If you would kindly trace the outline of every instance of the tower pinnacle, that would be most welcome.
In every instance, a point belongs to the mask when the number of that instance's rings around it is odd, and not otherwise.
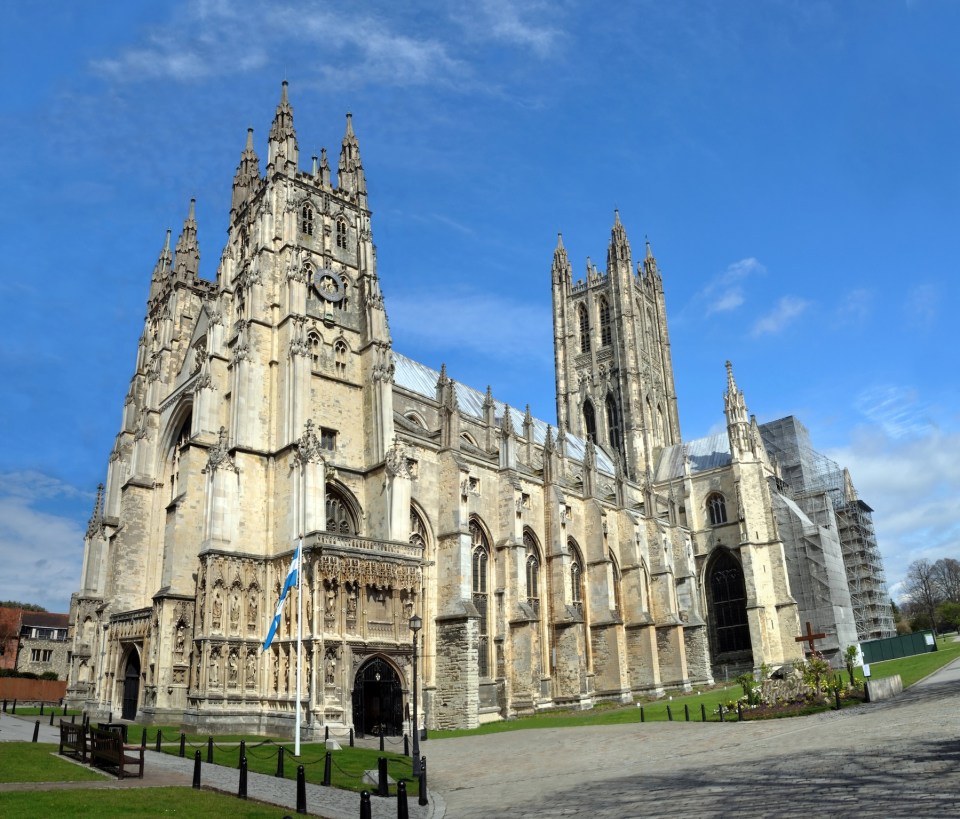
[[[176,245],[174,260],[174,277],[184,281],[195,279],[199,273],[199,263],[200,257],[197,236],[197,224],[195,218],[195,207],[196,201],[193,197],[190,202],[189,211]]]
[[[296,172],[298,165],[298,149],[293,120],[293,109],[288,100],[288,84],[285,79],[282,84],[281,99],[277,107],[269,135],[268,162],[268,175],[272,172],[281,172],[293,176]]]

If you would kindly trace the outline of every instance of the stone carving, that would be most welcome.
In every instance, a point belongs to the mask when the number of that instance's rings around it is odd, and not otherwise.
[[[240,597],[238,592],[234,591],[231,596],[230,603],[230,626],[232,631],[235,632],[239,629],[240,619]]]
[[[337,662],[335,650],[328,650],[326,654],[325,663],[325,681],[327,685],[335,685],[336,679]]]
[[[203,474],[215,471],[222,468],[235,472],[240,472],[229,454],[229,449],[227,432],[225,427],[221,426],[219,431],[218,442],[208,452],[208,461],[206,466],[202,471]]]
[[[219,649],[214,649],[211,653],[209,671],[209,676],[208,683],[210,688],[218,688],[220,684],[219,679]]]
[[[176,626],[175,643],[174,652],[180,657],[182,657],[185,646],[185,628],[184,624],[181,620]]]
[[[308,419],[305,425],[305,431],[297,443],[297,449],[294,459],[300,463],[323,463],[324,459],[322,453],[321,443],[315,431],[315,425],[312,419]]]
[[[249,631],[255,631],[257,626],[258,616],[258,595],[256,589],[251,588],[249,592],[247,610],[247,625]]]
[[[388,475],[395,477],[406,478],[413,478],[409,468],[407,448],[394,437],[394,442],[385,454],[385,467]]]
[[[325,615],[329,618],[334,618],[336,610],[337,590],[334,582],[327,582],[325,585]]]
[[[212,618],[211,627],[216,630],[222,629],[222,603],[219,590],[215,591],[212,606]]]
[[[239,669],[237,649],[235,649],[230,652],[228,660],[228,682],[231,687],[236,687],[238,682],[238,667]]]
[[[245,681],[247,688],[255,688],[256,684],[257,668],[256,655],[255,651],[252,650],[247,653]]]

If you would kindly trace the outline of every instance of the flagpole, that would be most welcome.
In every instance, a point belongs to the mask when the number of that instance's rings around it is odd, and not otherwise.
[[[296,670],[296,697],[295,744],[295,756],[300,757],[301,713],[301,659],[302,637],[302,569],[303,547],[303,535],[301,531],[297,561],[297,647]]]

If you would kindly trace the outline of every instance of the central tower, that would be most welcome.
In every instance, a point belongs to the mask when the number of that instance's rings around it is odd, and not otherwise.
[[[615,215],[604,274],[587,259],[586,279],[573,282],[571,266],[562,240],[559,236],[552,267],[552,281],[557,413],[559,425],[603,447],[621,465],[625,474],[636,481],[653,468],[661,448],[681,441],[662,281],[650,244],[646,243],[645,257],[634,273],[630,245],[617,211]]]

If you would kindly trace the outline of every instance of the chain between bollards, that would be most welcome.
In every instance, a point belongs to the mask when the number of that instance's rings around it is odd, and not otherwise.
[[[306,801],[305,776],[304,765],[300,764],[297,770],[297,783],[296,812],[299,814],[307,814]]]
[[[194,767],[192,787],[198,790],[201,786],[201,753],[199,749],[195,751],[194,762]]]

